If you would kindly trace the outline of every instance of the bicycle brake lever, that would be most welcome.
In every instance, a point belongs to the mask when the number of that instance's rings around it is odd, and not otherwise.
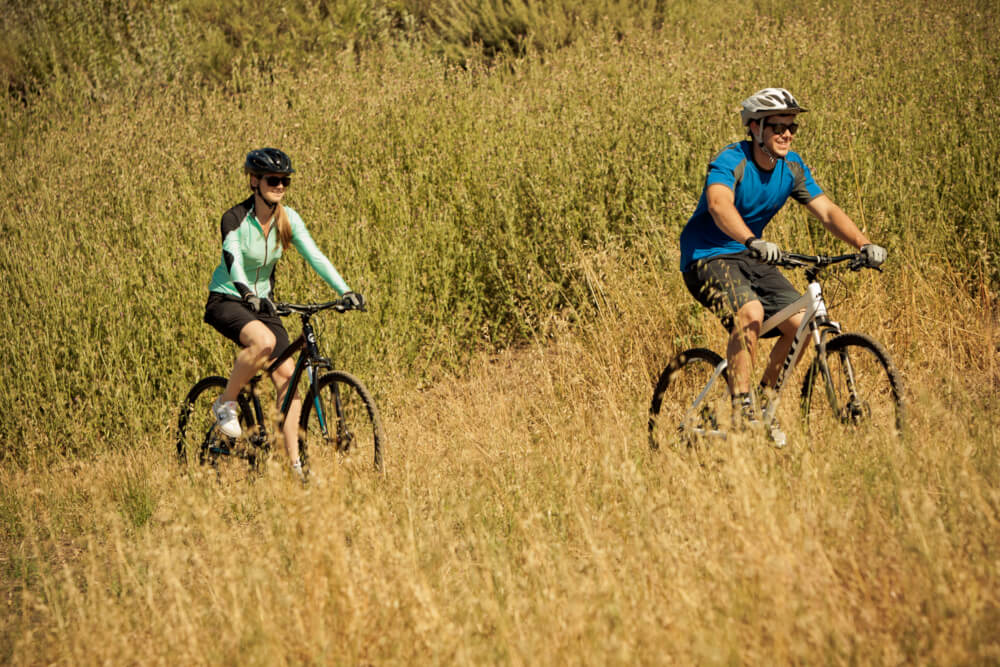
[[[344,301],[340,301],[337,305],[333,306],[336,311],[342,313],[352,310],[365,311],[367,310],[365,303],[360,306],[354,306],[349,303]]]
[[[853,260],[848,264],[848,268],[852,271],[858,271],[867,268],[881,272],[884,270],[879,266],[870,266],[862,255],[857,258],[858,259]]]

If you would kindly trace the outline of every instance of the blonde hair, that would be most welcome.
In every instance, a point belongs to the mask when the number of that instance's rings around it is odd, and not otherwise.
[[[278,237],[283,251],[288,249],[292,238],[292,232],[290,222],[284,206],[279,204],[276,208],[275,217],[275,223],[278,233]]]

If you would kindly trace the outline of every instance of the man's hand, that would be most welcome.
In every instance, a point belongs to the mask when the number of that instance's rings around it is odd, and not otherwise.
[[[769,264],[773,264],[777,263],[781,256],[781,251],[778,245],[772,242],[755,237],[752,237],[745,242],[746,247],[760,259],[764,262]]]
[[[887,251],[884,247],[870,243],[861,246],[860,251],[866,261],[868,266],[872,268],[877,268],[887,259]]]

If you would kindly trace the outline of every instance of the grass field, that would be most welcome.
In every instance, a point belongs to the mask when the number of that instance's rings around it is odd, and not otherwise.
[[[14,39],[0,53],[8,94],[0,100],[0,143],[9,161],[0,185],[0,275],[6,288],[0,420],[0,661],[12,664],[444,664],[994,664],[1000,661],[1000,410],[1000,184],[998,9],[991,3],[867,2],[654,3],[292,2],[277,31],[205,3],[80,2],[7,8],[3,26]],[[909,432],[904,440],[827,433],[810,442],[792,418],[784,451],[751,436],[689,453],[648,451],[644,424],[653,381],[674,351],[697,344],[721,349],[724,332],[687,294],[677,270],[677,235],[696,203],[708,158],[739,135],[738,101],[767,84],[787,86],[811,109],[795,142],[822,187],[890,254],[884,273],[848,274],[825,285],[835,319],[884,342],[906,383]],[[298,170],[288,200],[349,283],[368,297],[370,312],[318,319],[325,352],[364,380],[381,405],[387,440],[385,473],[319,460],[318,482],[304,489],[291,478],[281,456],[253,483],[220,484],[209,474],[180,475],[171,452],[179,400],[199,376],[227,371],[233,350],[201,320],[223,210],[245,197],[242,155],[263,144],[289,151]],[[784,247],[809,253],[844,250],[801,210],[789,207],[768,231]],[[303,301],[330,295],[293,252],[279,266],[279,297]]]

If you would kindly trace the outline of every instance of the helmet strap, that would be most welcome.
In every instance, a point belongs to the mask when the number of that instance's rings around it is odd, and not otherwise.
[[[776,165],[778,160],[783,158],[776,155],[768,149],[763,140],[763,119],[757,119],[758,127],[756,135],[757,144],[766,157],[770,159],[772,166]]]
[[[259,185],[261,178],[260,176],[254,176],[257,178],[258,182],[257,186],[252,186],[251,189],[254,193],[271,211],[272,215],[277,205],[277,202],[269,202],[263,195],[260,190],[260,186]]]

